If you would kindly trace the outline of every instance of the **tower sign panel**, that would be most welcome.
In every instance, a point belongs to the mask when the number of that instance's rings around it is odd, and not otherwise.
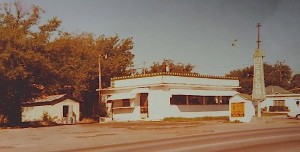
[[[257,100],[264,100],[266,95],[265,94],[265,87],[264,78],[263,61],[263,52],[261,50],[257,49],[256,49],[253,57],[254,59],[254,69],[253,86],[252,95],[252,99]]]

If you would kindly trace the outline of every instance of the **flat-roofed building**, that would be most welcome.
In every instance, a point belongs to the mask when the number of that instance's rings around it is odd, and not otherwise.
[[[101,92],[103,98],[107,104],[108,113],[113,119],[117,121],[140,120],[144,119],[151,120],[161,120],[167,117],[185,117],[190,118],[194,117],[217,116],[229,116],[229,98],[238,93],[237,90],[239,88],[239,80],[234,77],[210,76],[207,75],[191,74],[167,73],[159,73],[138,75],[112,78],[111,81],[111,87],[102,89]]]

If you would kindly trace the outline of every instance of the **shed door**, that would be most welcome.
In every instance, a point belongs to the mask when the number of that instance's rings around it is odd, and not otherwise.
[[[69,111],[69,106],[68,105],[64,105],[63,108],[63,117],[68,117]]]

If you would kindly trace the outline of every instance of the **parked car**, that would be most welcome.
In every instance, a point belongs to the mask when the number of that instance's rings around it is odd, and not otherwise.
[[[297,111],[292,111],[288,113],[287,114],[288,117],[300,119],[300,111],[299,110]]]

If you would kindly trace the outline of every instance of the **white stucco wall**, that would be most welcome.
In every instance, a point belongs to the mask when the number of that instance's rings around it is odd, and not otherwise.
[[[139,120],[141,118],[140,113],[140,96],[138,95],[136,95],[136,97],[132,99],[130,99],[130,107],[122,107],[122,100],[114,101],[113,100],[114,104],[113,115],[113,120],[118,121],[126,121]]]
[[[239,93],[237,91],[229,90],[201,90],[185,89],[170,89],[170,93],[174,95],[193,95],[210,96],[233,96]]]
[[[167,88],[161,87],[156,87],[155,89],[151,89],[147,90],[148,96],[148,116],[147,120],[161,120],[168,117],[187,117],[185,118],[201,117],[212,116],[210,117],[225,116],[229,116],[229,104],[219,105],[170,105],[170,98],[174,92]],[[122,107],[122,100],[114,100],[113,120],[118,121],[122,121],[141,120],[142,116],[140,112],[140,96],[139,91],[135,88],[136,95],[134,99],[130,99],[131,107]],[[230,91],[229,94],[225,93],[221,91],[216,91],[210,90],[210,95],[227,95],[225,96],[234,95],[237,91]],[[195,91],[196,90],[187,90],[187,89],[182,92],[188,94],[195,94]],[[200,91],[195,95],[205,96],[208,94]],[[145,90],[142,89],[142,92],[145,93]],[[177,94],[179,93],[174,93]]]
[[[166,90],[162,89],[163,90],[152,90],[149,92],[148,99],[148,107],[149,119],[152,120],[161,120],[168,116],[168,112],[170,107],[170,99],[171,95],[169,91],[170,90]]]
[[[252,102],[253,101],[247,100],[243,98],[238,95],[236,95],[230,99],[229,106],[229,118],[231,122],[237,121],[242,122],[251,122],[251,120],[255,115],[255,108]],[[244,104],[244,117],[232,117],[231,114],[231,103],[240,103],[238,102],[243,102]]]
[[[79,109],[79,103],[69,99],[67,99],[54,105],[33,106],[26,107],[22,107],[22,122],[33,121],[41,121],[43,117],[43,113],[48,113],[49,116],[53,118],[58,117],[54,120],[58,123],[60,123],[62,119],[63,115],[63,106],[66,105],[72,105],[73,107],[73,111],[76,115],[76,121],[79,121],[80,112]]]
[[[169,114],[165,116],[168,117],[183,117],[187,118],[204,117],[212,117],[225,116],[229,116],[229,109],[228,105],[171,105],[168,110]]]
[[[168,90],[151,90],[153,91],[149,92],[148,98],[149,110],[149,119],[152,120],[161,120],[168,117],[184,117],[188,118],[203,117],[209,116],[213,117],[220,116],[229,116],[229,107],[227,104],[223,105],[171,105],[170,102],[170,98],[172,95],[170,91]]]
[[[162,82],[162,76],[155,76],[153,77],[139,78],[129,79],[113,80],[114,86],[115,87],[120,87],[133,86],[150,85],[154,84],[158,84]]]
[[[209,86],[239,86],[239,80],[222,79],[204,78],[187,77],[173,76],[163,76],[163,83],[178,84],[198,85]]]
[[[144,86],[156,84],[178,84],[193,85],[212,86],[221,86],[234,87],[238,87],[239,85],[239,80],[227,79],[222,79],[206,78],[192,77],[172,76],[165,75],[163,76],[141,77],[142,78],[127,79],[113,80],[114,87],[120,87],[139,86]]]

